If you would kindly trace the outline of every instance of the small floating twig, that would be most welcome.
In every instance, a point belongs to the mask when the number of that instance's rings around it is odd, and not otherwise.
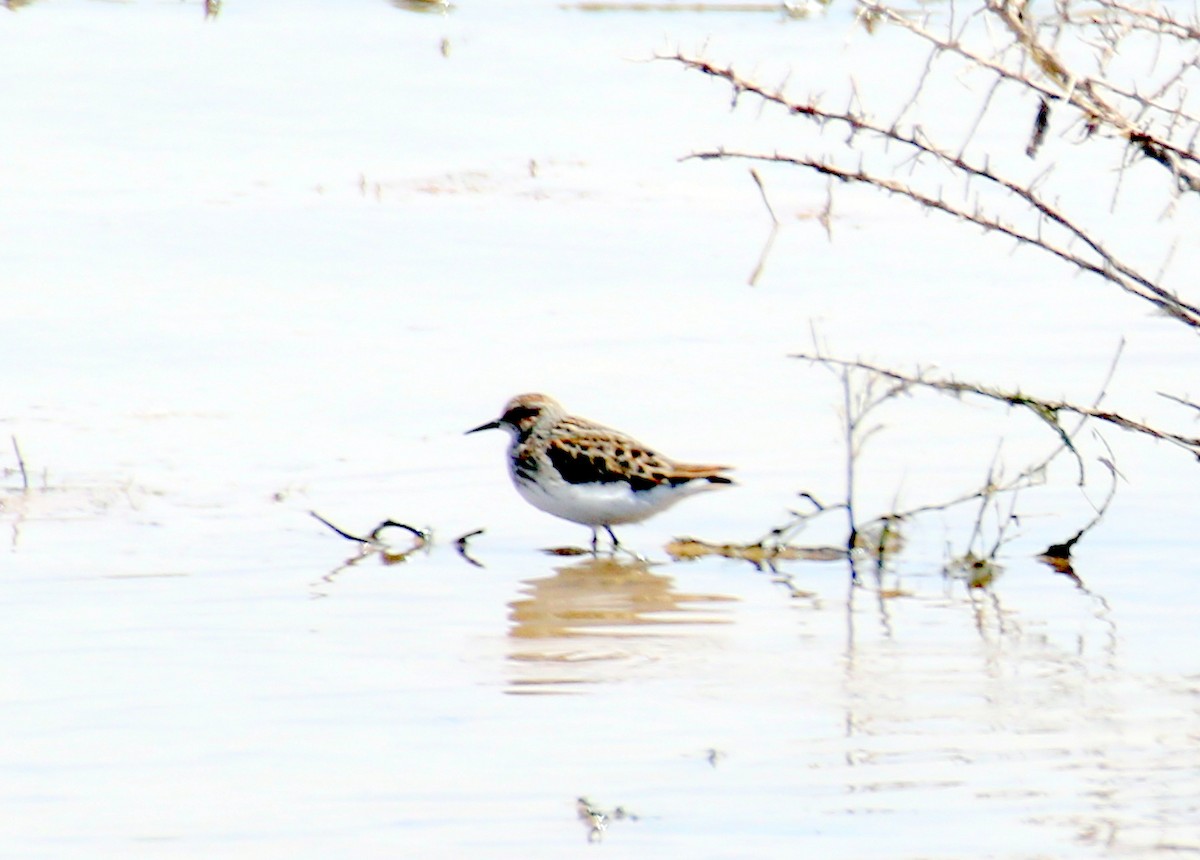
[[[310,510],[310,515],[345,539],[364,544],[377,545],[381,543],[380,534],[385,528],[394,527],[408,531],[415,537],[422,546],[430,540],[430,534],[414,527],[388,519],[376,526],[367,537],[362,537],[348,533],[315,512]]]
[[[315,512],[310,510],[310,515],[342,537],[346,539],[360,543],[366,544],[372,542],[368,539],[349,534]]]
[[[380,533],[386,528],[393,527],[402,529],[408,531],[417,538],[422,546],[431,539],[431,533],[427,531],[422,530],[389,519],[382,522],[371,532],[370,537],[372,541],[380,541]]]
[[[405,561],[410,556],[417,551],[432,548],[434,541],[433,532],[429,529],[422,529],[390,519],[384,520],[365,536],[353,534],[337,526],[311,509],[308,514],[341,537],[360,545],[360,558],[373,552],[378,552],[384,563],[390,565]],[[411,534],[414,539],[412,545],[399,552],[391,551],[384,536],[384,531],[391,528],[401,529]],[[484,533],[484,529],[480,528],[469,532],[457,538],[454,543],[458,553],[467,563],[483,569],[484,565],[469,555],[466,543],[472,538]]]
[[[432,533],[389,519],[384,521],[374,528],[367,537],[354,535],[340,528],[310,509],[309,514],[342,537],[361,545],[361,551],[365,554],[371,550],[378,551],[386,564],[394,564],[406,560],[411,554],[429,546],[432,541]],[[381,535],[386,528],[400,528],[412,534],[415,540],[412,546],[398,553],[389,551]]]
[[[484,529],[480,528],[462,535],[455,542],[456,549],[462,558],[470,564],[476,567],[483,568],[482,564],[468,554],[467,549],[467,542],[470,538],[478,536],[484,533]]]

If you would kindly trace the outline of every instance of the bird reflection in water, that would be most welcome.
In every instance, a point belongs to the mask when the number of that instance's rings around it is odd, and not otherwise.
[[[555,569],[554,575],[523,582],[522,596],[510,603],[510,661],[518,667],[509,687],[509,693],[567,692],[583,685],[624,678],[631,665],[671,658],[682,637],[687,637],[689,650],[694,648],[699,626],[729,623],[729,604],[737,599],[726,595],[676,592],[674,578],[653,573],[644,559],[598,556]]]

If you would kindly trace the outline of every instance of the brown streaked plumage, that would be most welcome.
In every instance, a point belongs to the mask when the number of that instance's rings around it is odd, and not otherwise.
[[[519,493],[530,503],[547,513],[592,527],[594,549],[597,545],[597,528],[604,528],[616,547],[618,542],[610,526],[644,520],[694,493],[734,483],[723,474],[730,466],[679,463],[657,452],[624,433],[566,413],[558,402],[546,395],[533,393],[516,396],[506,404],[501,418],[470,430],[505,429],[512,438],[509,452],[510,474]]]

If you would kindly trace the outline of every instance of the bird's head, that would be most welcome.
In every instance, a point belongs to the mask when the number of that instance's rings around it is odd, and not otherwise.
[[[554,421],[563,415],[561,406],[550,396],[537,393],[529,393],[516,396],[506,404],[500,418],[466,431],[467,434],[493,429],[503,429],[515,436],[527,435],[542,421]]]

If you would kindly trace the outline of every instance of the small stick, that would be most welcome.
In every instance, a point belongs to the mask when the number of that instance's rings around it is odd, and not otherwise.
[[[314,511],[310,510],[310,515],[342,537],[349,540],[364,544],[371,543],[370,539],[360,537],[349,534],[322,517]]]
[[[778,226],[780,223],[767,197],[764,185],[756,169],[751,167],[749,171],[759,191],[765,206],[774,224]]]
[[[336,526],[315,512],[310,510],[310,515],[342,537],[349,540],[368,546],[379,548],[382,543],[380,536],[383,530],[390,527],[399,528],[409,532],[416,538],[416,542],[410,552],[425,546],[430,542],[430,534],[414,527],[388,519],[376,526],[367,537],[353,535]]]
[[[748,281],[748,286],[756,286],[765,265],[768,256],[772,248],[779,231],[779,225],[777,221],[773,226],[760,254],[757,264]]]
[[[1052,401],[1025,395],[1017,391],[1011,392],[959,381],[952,378],[935,378],[923,372],[910,375],[865,362],[837,359],[819,354],[797,353],[790,357],[809,361],[833,368],[856,368],[872,372],[905,386],[918,386],[954,396],[966,393],[1028,409],[1052,427],[1065,442],[1069,444],[1069,435],[1058,423],[1059,414],[1069,413],[1107,423],[1128,431],[1144,435],[1173,444],[1200,458],[1200,437],[1191,437],[1158,429],[1115,413],[1077,405],[1064,401]],[[1073,445],[1067,444],[1068,448],[1073,451]]]
[[[1200,410],[1200,404],[1195,403],[1183,398],[1164,392],[1156,392],[1160,396],[1192,409]]]
[[[380,533],[384,529],[390,527],[400,528],[407,531],[423,543],[429,540],[430,535],[424,531],[389,519],[382,522],[371,532],[370,539],[378,542]]]
[[[22,480],[23,492],[29,493],[29,482],[26,467],[16,436],[12,434],[11,439],[15,454],[17,459]]]
[[[750,277],[748,283],[751,287],[756,285],[780,228],[780,223],[767,197],[764,185],[756,169],[752,167],[748,170],[759,190],[764,204],[773,222],[773,227],[763,248],[756,266]]]
[[[457,550],[462,558],[472,565],[480,568],[484,567],[480,562],[470,556],[467,551],[467,542],[470,538],[475,537],[484,533],[484,529],[480,528],[465,534],[456,539],[455,544]]]

